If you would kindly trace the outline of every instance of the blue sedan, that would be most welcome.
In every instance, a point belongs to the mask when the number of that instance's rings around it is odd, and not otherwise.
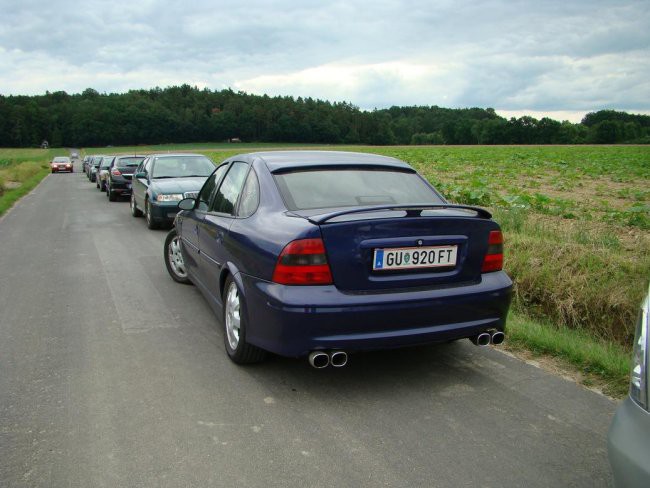
[[[268,352],[291,357],[307,356],[314,367],[344,366],[350,352],[411,346],[468,338],[480,346],[502,343],[512,287],[511,279],[503,272],[503,236],[497,223],[481,208],[450,204],[406,162],[378,155],[323,151],[286,151],[237,155],[223,162],[206,181],[197,198],[184,199],[165,243],[165,263],[172,278],[181,283],[194,283],[223,321],[225,350],[237,364],[261,361]]]

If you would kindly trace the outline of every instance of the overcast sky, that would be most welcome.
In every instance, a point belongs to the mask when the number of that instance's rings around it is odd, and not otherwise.
[[[158,0],[67,1],[63,0],[0,0],[0,94],[35,94],[62,90],[76,94],[90,87],[102,92],[124,92],[130,89],[164,87],[186,83],[212,89],[230,88],[256,94],[306,96],[334,101],[349,101],[363,109],[383,108],[395,105],[437,105],[445,107],[492,107],[505,116],[527,114],[579,121],[584,113],[606,108],[650,114],[650,0],[457,0],[288,1]]]

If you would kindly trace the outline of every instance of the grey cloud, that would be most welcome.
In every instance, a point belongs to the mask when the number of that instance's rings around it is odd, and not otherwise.
[[[17,63],[13,74],[0,74],[0,93],[40,92],[52,90],[57,70],[72,70],[63,89],[70,91],[90,85],[104,92],[192,81],[215,89],[246,84],[247,80],[295,74],[325,65],[362,65],[370,68],[355,77],[356,86],[342,91],[337,80],[279,82],[280,86],[255,87],[259,91],[351,101],[364,108],[383,107],[398,104],[436,104],[446,106],[489,106],[505,109],[589,110],[614,105],[632,110],[648,108],[650,69],[650,11],[647,0],[563,0],[411,1],[385,0],[363,1],[193,1],[86,1],[0,0],[0,66]],[[373,70],[372,65],[393,62],[437,66],[414,80],[387,70]],[[39,72],[40,86],[34,80],[10,79],[18,73],[27,78],[31,69]],[[54,71],[50,77],[39,66],[36,60]]]

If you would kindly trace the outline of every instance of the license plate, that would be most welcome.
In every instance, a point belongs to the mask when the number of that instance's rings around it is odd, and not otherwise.
[[[426,247],[375,249],[374,253],[373,270],[385,270],[408,269],[443,267],[450,267],[456,265],[457,257],[457,245],[451,245],[449,246],[434,246]]]

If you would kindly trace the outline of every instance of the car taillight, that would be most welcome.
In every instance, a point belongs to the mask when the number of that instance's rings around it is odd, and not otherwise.
[[[488,240],[488,249],[482,265],[482,273],[498,271],[502,270],[503,266],[503,236],[501,231],[496,230],[490,232]]]
[[[277,283],[288,285],[325,285],[332,284],[332,276],[325,252],[325,248],[322,239],[302,239],[293,241],[286,245],[279,257],[273,275],[273,281]]]
[[[113,168],[111,172],[112,175],[117,176],[121,176],[121,172],[117,168]]]

